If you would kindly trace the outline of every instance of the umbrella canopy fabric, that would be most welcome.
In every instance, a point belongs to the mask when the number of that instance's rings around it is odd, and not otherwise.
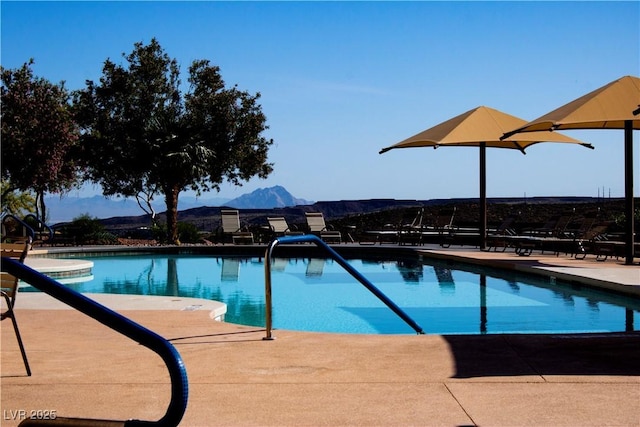
[[[633,76],[624,76],[562,106],[528,123],[516,127],[503,135],[502,139],[509,140],[515,136],[522,135],[527,132],[536,132],[542,130],[612,129],[624,129],[625,149],[625,213],[627,220],[625,234],[625,256],[626,264],[633,264],[634,248],[634,219],[633,168],[633,130],[640,130],[640,117],[638,113],[640,105],[640,78]]]
[[[590,148],[594,148],[589,144],[561,134],[547,131],[534,132],[522,134],[515,137],[503,140],[500,139],[511,126],[520,126],[526,123],[525,120],[485,106],[480,106],[417,134],[394,145],[381,149],[380,154],[397,148],[455,146],[464,146],[479,147],[480,153],[479,183],[480,187],[480,246],[482,250],[486,248],[487,225],[486,220],[487,209],[486,194],[486,147],[496,148],[517,149],[524,153],[526,148],[534,144],[542,142],[550,142],[578,144]]]
[[[517,137],[500,140],[504,133],[519,126],[526,124],[525,120],[485,106],[480,106],[417,134],[394,145],[381,149],[380,154],[396,148],[452,146],[474,146],[479,147],[482,142],[486,147],[499,148],[517,149],[523,152],[528,146],[542,142],[554,142],[578,144],[594,148],[589,144],[561,134],[555,134],[546,130],[542,132],[521,134]]]
[[[634,111],[640,106],[640,78],[632,76],[625,76],[568,103],[528,123],[515,127],[504,135],[505,140],[518,133],[547,130],[596,129],[625,129],[625,121],[631,121],[633,129],[640,129],[640,116],[634,115]]]

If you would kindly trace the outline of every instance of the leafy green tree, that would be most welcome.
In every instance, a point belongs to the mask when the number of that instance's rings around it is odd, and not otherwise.
[[[18,69],[10,69],[0,68],[2,84],[1,89],[1,102],[2,178],[9,186],[3,189],[3,195],[17,190],[22,192],[34,191],[36,199],[36,216],[44,222],[47,215],[44,197],[45,193],[57,193],[64,194],[79,183],[79,165],[74,159],[79,133],[70,110],[70,95],[62,83],[54,84],[43,78],[34,76],[32,69],[33,59]]]
[[[167,224],[169,241],[179,244],[177,229],[177,209],[179,193],[186,190],[203,191],[218,190],[221,183],[225,181],[238,185],[254,176],[265,178],[272,170],[272,164],[267,163],[268,148],[273,142],[260,135],[267,129],[266,118],[257,102],[261,94],[252,95],[235,87],[226,88],[218,68],[205,60],[194,61],[189,68],[188,89],[184,94],[181,90],[180,73],[177,61],[168,57],[155,38],[147,45],[136,43],[131,54],[123,56],[127,65],[117,65],[109,59],[105,61],[100,82],[86,81],[86,88],[75,93],[74,100],[78,120],[83,130],[82,143],[89,167],[89,179],[101,185],[105,195],[118,195],[137,198],[142,208],[142,200],[148,207],[156,194],[164,195],[167,211]]]
[[[1,195],[2,212],[18,216],[22,216],[35,211],[35,199],[32,193],[13,190],[9,182],[8,182],[3,179],[0,183]]]

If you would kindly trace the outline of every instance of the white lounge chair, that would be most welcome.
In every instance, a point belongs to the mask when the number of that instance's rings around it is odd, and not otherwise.
[[[269,225],[270,229],[274,237],[282,236],[295,235],[302,235],[304,232],[291,230],[291,229],[284,217],[269,217],[267,218]]]
[[[342,237],[340,232],[335,230],[329,230],[326,224],[322,213],[317,212],[306,212],[305,214],[307,223],[310,233],[317,235],[324,241],[328,243],[342,243]]]
[[[222,209],[221,214],[222,232],[224,236],[231,236],[231,240],[233,244],[237,244],[241,243],[248,244],[253,244],[254,242],[253,234],[245,228],[241,227],[239,215],[239,210],[234,210]]]

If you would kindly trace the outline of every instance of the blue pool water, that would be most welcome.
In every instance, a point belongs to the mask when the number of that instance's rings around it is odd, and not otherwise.
[[[418,323],[427,333],[440,334],[601,332],[612,332],[638,329],[640,313],[640,300],[541,278],[496,270],[481,270],[475,267],[416,258],[401,260],[348,260],[352,265]],[[79,292],[177,296],[203,298],[225,302],[229,308],[224,320],[229,322],[264,327],[265,317],[264,266],[260,258],[230,258],[190,255],[146,255],[135,255],[83,258],[94,262],[92,281],[68,285]],[[353,333],[400,334],[414,332],[408,325],[332,260],[300,258],[294,259],[276,258],[272,267],[273,327],[282,329]]]

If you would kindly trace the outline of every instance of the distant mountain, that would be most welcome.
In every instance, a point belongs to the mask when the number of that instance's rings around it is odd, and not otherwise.
[[[90,197],[78,197],[66,196],[61,198],[57,196],[46,197],[45,202],[48,210],[49,222],[53,224],[57,223],[70,221],[75,218],[82,215],[87,214],[92,217],[101,218],[105,218],[117,216],[137,216],[145,214],[133,198],[107,198],[100,195]],[[189,209],[205,205],[214,206],[221,206],[227,203],[231,199],[225,198],[199,198],[184,196],[179,198],[179,210]],[[152,204],[157,213],[166,211],[166,206],[162,197]]]
[[[102,219],[111,217],[140,216],[144,214],[134,198],[107,198],[100,195],[89,197],[78,197],[66,196],[61,198],[57,196],[46,197],[45,202],[48,210],[49,222],[53,224],[70,221],[79,216],[86,214],[90,216]],[[233,200],[226,198],[198,198],[190,196],[180,196],[178,209],[181,211],[204,206],[226,206],[244,209],[267,209],[300,205],[305,205],[313,203],[293,196],[282,186],[276,186],[269,188],[259,189],[249,194],[245,194]],[[153,204],[154,209],[159,213],[165,212],[166,208],[163,198],[159,197]]]
[[[232,200],[225,203],[226,206],[242,209],[267,209],[288,207],[313,204],[313,202],[294,197],[283,186],[276,186],[268,188],[261,188]]]

